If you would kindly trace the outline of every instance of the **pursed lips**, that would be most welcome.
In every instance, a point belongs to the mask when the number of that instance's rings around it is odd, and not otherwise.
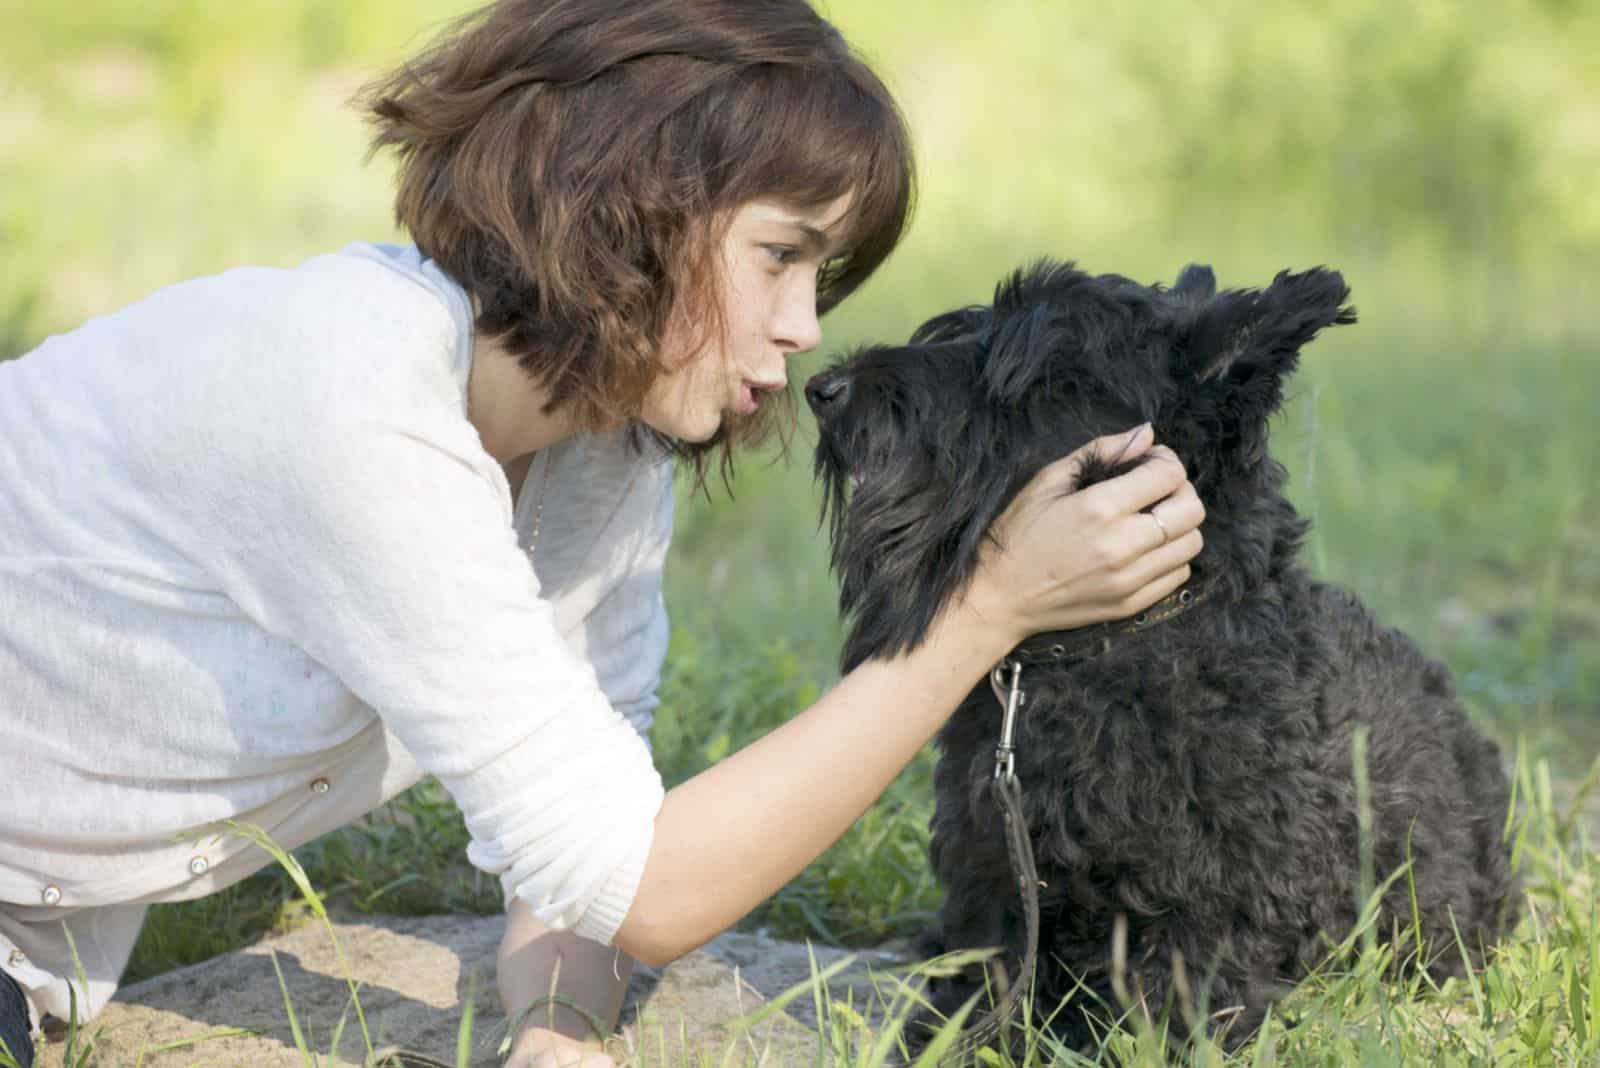
[[[755,380],[746,378],[742,380],[739,388],[737,408],[742,414],[749,414],[758,409],[764,394],[778,392],[785,388],[787,384],[786,378],[771,380]]]

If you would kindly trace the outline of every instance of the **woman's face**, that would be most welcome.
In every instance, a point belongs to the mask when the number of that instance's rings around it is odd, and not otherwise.
[[[721,243],[722,290],[719,297],[724,331],[695,350],[696,324],[676,319],[667,332],[663,364],[670,369],[657,376],[644,398],[641,420],[659,434],[694,443],[710,439],[728,418],[751,415],[787,384],[786,357],[814,349],[821,339],[816,306],[817,274],[823,263],[837,254],[837,230],[850,209],[848,195],[816,209],[795,208],[777,200],[759,199],[745,204],[733,213]]]

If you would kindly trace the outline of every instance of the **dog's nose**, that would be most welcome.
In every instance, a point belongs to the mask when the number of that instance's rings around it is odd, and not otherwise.
[[[808,402],[814,413],[819,417],[829,414],[841,408],[849,393],[849,383],[847,378],[830,371],[824,371],[813,376],[807,383],[805,391]]]

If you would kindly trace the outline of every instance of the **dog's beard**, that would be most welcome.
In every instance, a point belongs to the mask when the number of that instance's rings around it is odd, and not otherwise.
[[[840,611],[849,621],[842,659],[846,671],[868,658],[899,655],[920,645],[942,610],[964,593],[975,572],[990,524],[1008,498],[1008,476],[1002,471],[986,477],[977,465],[969,465],[962,478],[954,481],[924,462],[930,450],[918,447],[880,458],[879,463],[848,467],[834,459],[820,465],[832,542],[832,565],[840,581]]]

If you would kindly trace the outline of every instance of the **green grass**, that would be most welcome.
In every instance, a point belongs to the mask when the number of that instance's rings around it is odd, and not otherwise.
[[[827,327],[827,350],[905,334],[931,312],[985,297],[1000,273],[1046,253],[1147,280],[1170,279],[1191,259],[1214,263],[1223,285],[1261,285],[1282,267],[1326,263],[1346,272],[1363,320],[1311,345],[1273,436],[1297,505],[1317,523],[1306,559],[1450,665],[1474,717],[1520,754],[1526,816],[1518,843],[1534,912],[1500,961],[1472,983],[1422,992],[1384,981],[1381,954],[1330,971],[1284,1007],[1297,1026],[1275,1028],[1235,1064],[1600,1064],[1593,846],[1568,810],[1600,740],[1600,502],[1594,398],[1600,397],[1600,309],[1593,268],[1599,243],[1600,16],[1591,4],[1522,0],[1465,8],[1360,1],[1330,9],[1224,2],[1200,11],[1172,0],[1120,7],[967,2],[833,1],[829,12],[883,69],[914,123],[923,178],[918,218],[902,251]],[[364,130],[342,101],[466,4],[448,0],[216,4],[185,0],[55,5],[0,1],[0,358],[168,282],[244,262],[290,263],[353,239],[389,239],[388,161],[363,165]],[[782,721],[832,683],[840,634],[803,426],[789,458],[748,457],[729,496],[683,494],[665,585],[674,628],[654,742],[663,776],[676,783]],[[837,845],[748,919],[779,934],[861,946],[916,932],[938,903],[925,861],[932,758],[925,753]],[[466,866],[461,818],[437,784],[424,783],[360,824],[295,853],[332,913],[499,911],[499,887]],[[129,974],[138,979],[314,918],[303,890],[281,865],[203,901],[153,908]],[[876,1063],[848,1009],[830,1015],[820,1040],[848,1063]],[[1111,1043],[1105,1063],[1152,1064],[1160,1037],[1152,1030]],[[1194,1064],[1224,1063],[1203,1046],[1182,1055]],[[797,381],[827,357],[797,359]]]
[[[1043,1025],[1053,1008],[1026,1003],[1016,1024],[1014,1053],[988,1047],[965,1059],[939,1057],[949,1042],[935,1041],[917,1064],[998,1068],[1091,1065],[1154,1068],[1175,1064],[1222,1068],[1415,1064],[1456,1066],[1590,1066],[1600,1060],[1600,909],[1595,893],[1600,866],[1588,826],[1577,814],[1582,796],[1569,806],[1554,801],[1549,765],[1519,752],[1514,759],[1518,814],[1505,831],[1525,883],[1525,915],[1514,936],[1496,950],[1482,970],[1438,983],[1397,969],[1395,946],[1379,942],[1372,924],[1388,881],[1403,881],[1406,873],[1368,873],[1352,893],[1366,903],[1360,922],[1331,950],[1325,963],[1276,1009],[1253,1040],[1225,1055],[1208,1020],[1204,974],[1189,975],[1168,1004],[1140,1011],[1121,981],[1104,1042],[1093,1058],[1058,1046]],[[901,1029],[918,1006],[926,976],[950,961],[873,972],[873,992],[859,1000],[829,998],[827,981],[850,961],[841,961],[775,998],[770,1006],[732,1023],[734,1038],[724,1050],[684,1051],[670,1028],[611,1040],[608,1048],[622,1061],[643,1068],[734,1066],[758,1063],[742,1031],[798,997],[815,1001],[819,1023],[815,1036],[817,1062],[879,1068],[903,1053]],[[345,966],[351,999],[325,1050],[314,1047],[300,1026],[291,991],[280,980],[293,1042],[308,1062],[337,1048],[353,1021],[369,1057],[373,1054],[355,978]],[[329,913],[307,870],[250,828],[240,828],[271,851],[309,918],[328,925]],[[71,1033],[67,1068],[98,1068],[93,1024]],[[465,1050],[502,1040],[503,1027],[476,1036],[470,997],[458,1032],[457,1064],[466,1064]],[[204,1060],[205,1037],[146,1053],[178,1048]],[[1173,1038],[1167,1021],[1182,1017],[1192,1034],[1184,1042]],[[1579,790],[1585,794],[1600,784],[1598,760]],[[326,926],[337,951],[337,934]]]

